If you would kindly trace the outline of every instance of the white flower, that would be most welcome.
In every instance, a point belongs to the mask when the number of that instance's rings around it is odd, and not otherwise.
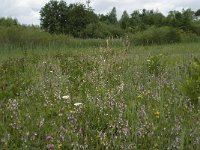
[[[152,60],[147,60],[147,62],[150,62]]]
[[[83,104],[82,103],[74,103],[74,106],[78,106]]]
[[[68,95],[64,96],[62,96],[62,99],[66,99],[66,100],[70,98],[70,96]]]
[[[53,73],[52,69],[50,72],[51,73]]]

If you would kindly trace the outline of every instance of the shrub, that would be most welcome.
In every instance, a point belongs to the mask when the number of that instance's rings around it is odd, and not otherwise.
[[[67,35],[52,35],[46,32],[44,32],[38,28],[28,27],[17,26],[7,27],[0,26],[0,42],[1,46],[7,45],[9,46],[22,47],[35,48],[33,47],[44,46],[46,47],[51,46],[56,46],[57,44],[58,48],[60,45],[66,44],[66,43],[71,37]]]
[[[200,36],[200,26],[199,22],[197,23],[193,23],[192,27],[192,31],[199,36]]]
[[[197,34],[189,32],[185,33],[187,32],[181,32],[180,36],[181,34],[181,42],[195,42],[199,41],[199,38]]]
[[[181,38],[180,39],[180,34],[175,28],[169,27],[161,27],[159,28],[153,27],[150,28],[142,32],[139,32],[132,36],[132,43],[134,43],[136,45],[145,45],[158,44],[173,43],[180,42]]]
[[[118,26],[116,25],[112,25],[99,22],[100,23],[94,23],[87,25],[87,27],[83,30],[82,35],[83,38],[103,38],[112,37],[116,38],[118,37],[122,37],[124,34],[123,30]]]

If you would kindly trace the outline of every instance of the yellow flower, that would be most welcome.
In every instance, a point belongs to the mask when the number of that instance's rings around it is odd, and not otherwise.
[[[58,149],[61,149],[62,145],[63,144],[58,144]]]
[[[160,112],[158,111],[154,113],[155,117],[159,119],[160,117]]]
[[[160,115],[160,112],[158,111],[153,114],[157,115]]]

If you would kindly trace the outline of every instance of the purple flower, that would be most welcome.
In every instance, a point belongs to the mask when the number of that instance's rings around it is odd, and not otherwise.
[[[53,141],[53,137],[49,135],[49,136],[46,137],[46,140],[49,141]]]
[[[48,144],[47,147],[48,150],[54,150],[55,147],[54,144]]]

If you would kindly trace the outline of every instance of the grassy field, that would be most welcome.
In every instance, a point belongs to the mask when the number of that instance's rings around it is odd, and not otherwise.
[[[189,44],[180,44],[153,46],[123,47],[124,46],[116,47],[107,45],[102,48],[97,47],[58,48],[37,48],[33,49],[19,48],[0,48],[0,149],[5,150],[26,150],[51,149],[61,150],[74,149],[104,149],[115,150],[119,149],[130,150],[138,149],[139,150],[188,149],[193,150],[200,149],[200,110],[198,102],[200,98],[200,43],[191,43]]]

